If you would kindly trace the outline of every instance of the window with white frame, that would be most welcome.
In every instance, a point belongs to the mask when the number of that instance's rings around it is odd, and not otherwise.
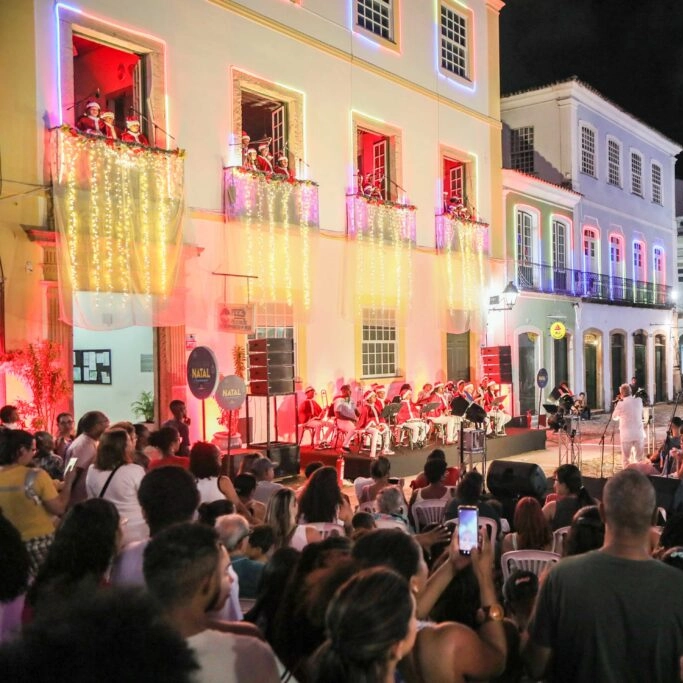
[[[441,68],[464,79],[469,79],[469,60],[468,21],[466,16],[456,11],[449,5],[442,3],[440,19],[441,33]]]
[[[660,165],[656,163],[652,163],[651,170],[652,201],[657,204],[662,204],[662,169]]]
[[[388,41],[394,42],[394,0],[356,0],[356,25]]]
[[[581,172],[594,177],[596,176],[595,160],[595,131],[586,125],[581,126]]]
[[[584,229],[584,256],[594,260],[597,254],[597,234],[595,230],[589,229]]]
[[[656,284],[662,284],[664,280],[664,250],[660,247],[654,247],[653,252],[653,272]]]
[[[517,259],[519,264],[529,264],[533,263],[533,218],[531,214],[525,211],[519,211],[517,214]]]
[[[609,184],[621,187],[621,147],[618,141],[610,138],[607,141],[608,182]]]
[[[557,220],[553,220],[552,225],[552,239],[553,261],[553,265],[555,269],[564,269],[566,266],[566,224]]]
[[[467,206],[468,202],[468,194],[467,187],[470,180],[468,173],[467,162],[450,155],[444,154],[442,157],[442,177],[445,205],[446,206],[452,203],[460,203]]]
[[[513,169],[526,173],[532,174],[535,172],[534,157],[534,126],[528,126],[511,130],[511,165]]]
[[[633,247],[633,259],[634,279],[638,280],[642,279],[644,263],[644,245],[640,242],[634,242]]]
[[[261,338],[294,338],[294,315],[292,306],[282,302],[268,302],[256,305],[255,314],[255,332],[248,337],[252,339]]]
[[[631,192],[636,195],[641,197],[643,196],[642,181],[642,156],[636,152],[631,152]]]
[[[612,274],[618,274],[621,268],[621,265],[623,261],[623,246],[621,237],[614,235],[610,235],[610,261],[612,268]]]
[[[398,348],[396,318],[396,311],[392,309],[363,309],[362,324],[362,374],[363,378],[382,377],[391,377],[396,376],[398,360]]]

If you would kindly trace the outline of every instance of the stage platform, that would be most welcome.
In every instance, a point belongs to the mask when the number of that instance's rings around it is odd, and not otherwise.
[[[486,439],[486,458],[488,463],[503,458],[546,448],[546,430],[527,429],[507,427],[507,436]],[[405,477],[417,475],[422,469],[427,456],[434,448],[440,448],[445,451],[448,465],[460,466],[460,449],[459,444],[444,446],[437,442],[431,442],[421,449],[395,448],[395,455],[389,456],[391,461],[391,474],[395,477]],[[315,449],[310,446],[302,445],[300,449],[300,466],[302,471],[309,462],[320,461],[326,465],[335,466],[337,458],[343,451],[332,449]],[[359,476],[370,476],[370,459],[366,453],[360,454],[345,452],[345,479],[352,480]],[[481,454],[474,454],[472,459],[475,464],[481,461]]]

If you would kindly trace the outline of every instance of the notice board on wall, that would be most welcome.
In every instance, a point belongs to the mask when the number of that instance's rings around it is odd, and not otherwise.
[[[111,354],[111,349],[104,350],[73,350],[73,380],[75,384],[91,384],[112,385]]]

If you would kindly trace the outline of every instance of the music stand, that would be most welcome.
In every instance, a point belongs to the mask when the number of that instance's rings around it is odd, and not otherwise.
[[[466,410],[464,416],[468,420],[476,424],[480,424],[485,422],[487,415],[485,409],[481,406],[475,403],[471,403]]]
[[[505,400],[507,398],[507,394],[502,396],[494,397],[492,402],[493,406],[497,407],[501,405]]]
[[[558,406],[554,404],[545,403],[547,404],[542,404],[544,409],[548,415],[555,415],[558,411]]]
[[[395,420],[396,415],[400,409],[400,403],[389,403],[383,407],[382,416],[388,424],[392,424]]]
[[[441,405],[440,402],[433,402],[425,404],[421,408],[421,415],[436,410]]]
[[[451,412],[453,416],[460,417],[464,417],[467,410],[470,404],[464,397],[460,396],[456,396],[451,403]]]

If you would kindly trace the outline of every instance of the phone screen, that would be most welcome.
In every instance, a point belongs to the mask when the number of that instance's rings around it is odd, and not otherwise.
[[[478,511],[477,507],[471,506],[459,506],[458,510],[459,514],[458,535],[458,540],[461,554],[466,555],[470,555],[472,550],[478,545]]]
[[[64,471],[64,475],[67,475],[69,472],[75,468],[78,459],[75,457],[71,457],[68,462],[66,466]]]

